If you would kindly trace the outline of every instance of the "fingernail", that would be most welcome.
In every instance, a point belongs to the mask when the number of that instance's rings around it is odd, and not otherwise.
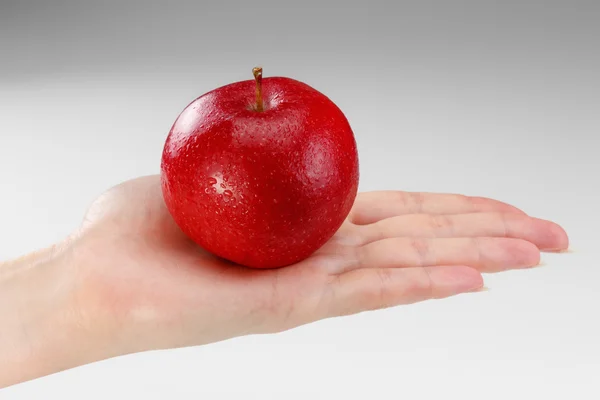
[[[569,248],[565,249],[543,249],[540,251],[551,253],[572,253],[576,252]]]
[[[535,268],[547,266],[547,265],[544,261],[540,261],[539,263],[531,267],[531,268]]]
[[[489,291],[489,288],[487,286],[483,286],[478,288],[477,288],[473,290],[470,290],[469,293],[485,292]]]

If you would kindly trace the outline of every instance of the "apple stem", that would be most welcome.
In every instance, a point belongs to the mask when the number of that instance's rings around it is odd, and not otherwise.
[[[256,67],[254,68],[253,69],[253,74],[255,78],[256,84],[256,109],[258,112],[262,112],[264,110],[262,92],[262,67]]]

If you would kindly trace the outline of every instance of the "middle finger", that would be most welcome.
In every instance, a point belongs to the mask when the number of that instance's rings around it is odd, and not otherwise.
[[[568,248],[568,239],[564,230],[558,225],[550,221],[539,219],[516,213],[471,213],[467,214],[446,215],[414,214],[388,218],[372,224],[362,226],[356,229],[356,239],[359,244],[364,245],[379,240],[396,237],[428,237],[432,238],[469,237],[501,237],[523,239],[535,244],[540,250],[560,250]]]

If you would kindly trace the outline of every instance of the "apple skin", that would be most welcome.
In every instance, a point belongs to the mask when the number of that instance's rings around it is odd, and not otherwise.
[[[357,193],[359,178],[359,167],[356,141],[350,125],[344,114],[328,97],[303,82],[284,77],[267,77],[262,80],[263,111],[256,111],[256,82],[252,80],[237,82],[215,89],[197,98],[184,109],[173,124],[165,143],[161,164],[161,183],[166,206],[177,224],[188,237],[210,253],[240,265],[255,268],[274,268],[286,266],[306,259],[329,240],[340,227],[350,211]]]

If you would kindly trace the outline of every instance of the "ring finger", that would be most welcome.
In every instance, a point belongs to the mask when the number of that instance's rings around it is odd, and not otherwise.
[[[421,267],[444,265],[463,265],[475,268],[482,272],[497,272],[512,269],[528,268],[538,265],[540,261],[540,252],[535,245],[525,240],[509,238],[492,238],[480,237],[478,238],[395,238],[380,240],[357,248],[357,261],[356,266],[360,268],[378,268]]]

